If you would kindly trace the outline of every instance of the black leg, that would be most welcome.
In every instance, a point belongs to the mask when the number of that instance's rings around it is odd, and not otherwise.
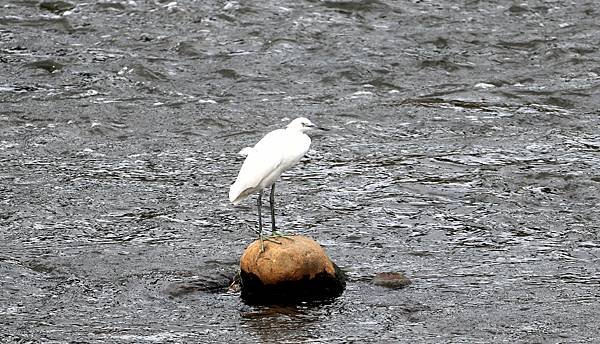
[[[262,237],[262,218],[261,214],[262,196],[262,190],[260,190],[258,194],[258,200],[257,204],[258,208],[258,215],[259,233],[259,237],[263,238]]]
[[[272,184],[270,195],[270,202],[271,218],[272,232],[274,233],[276,232],[275,219],[274,201],[275,183]]]

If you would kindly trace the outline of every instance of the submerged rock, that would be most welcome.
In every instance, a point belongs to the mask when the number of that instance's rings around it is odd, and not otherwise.
[[[324,250],[316,241],[304,236],[288,236],[274,239],[279,243],[264,240],[264,249],[261,251],[261,241],[257,240],[250,244],[242,255],[240,264],[241,290],[241,296],[246,302],[255,303],[291,303],[302,301],[327,299],[338,296],[342,293],[345,287],[345,277],[342,271],[329,259]]]
[[[203,267],[203,270],[200,275],[189,279],[184,277],[182,281],[178,281],[170,284],[164,289],[165,293],[172,297],[178,297],[197,292],[215,293],[228,292],[236,292],[235,288],[239,285],[239,275],[237,272],[237,266],[231,266],[227,265],[223,266],[219,265],[214,267],[208,266]]]
[[[39,7],[42,9],[55,13],[60,13],[65,12],[71,10],[75,8],[75,5],[69,2],[58,0],[44,0],[39,3]]]
[[[53,60],[42,60],[40,61],[32,62],[27,64],[26,66],[31,68],[38,69],[42,69],[48,72],[49,73],[54,73],[58,71],[59,71],[65,67],[64,65]]]
[[[377,273],[373,279],[373,284],[384,287],[392,289],[397,289],[405,287],[411,284],[411,281],[403,274],[399,272],[386,272],[382,273]]]

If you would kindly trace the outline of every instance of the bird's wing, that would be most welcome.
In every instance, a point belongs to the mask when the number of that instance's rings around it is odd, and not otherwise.
[[[262,139],[257,142],[253,148],[257,150],[275,150],[280,148],[282,142],[285,142],[285,129],[277,129],[266,134]]]
[[[231,186],[229,195],[230,201],[237,204],[252,193],[258,190],[260,183],[278,168],[282,161],[281,155],[277,150],[264,148],[262,149],[256,149],[256,145],[255,148],[249,151],[237,177],[235,183]]]

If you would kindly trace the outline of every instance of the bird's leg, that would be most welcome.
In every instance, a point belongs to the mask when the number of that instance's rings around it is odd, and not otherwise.
[[[275,219],[274,200],[275,184],[274,182],[271,188],[269,202],[270,200],[271,219],[271,225],[273,234],[276,233]]]
[[[262,197],[262,189],[258,194],[257,204],[258,210],[258,215],[259,233],[259,237],[263,238],[262,237],[262,217],[261,213]]]
[[[271,220],[272,232],[271,237],[279,237],[284,238],[290,240],[294,240],[281,233],[276,230],[275,221],[275,213],[274,206],[275,202],[274,201],[275,183],[273,183],[270,193],[270,197],[269,202],[270,200]]]
[[[258,231],[260,242],[261,240],[261,252],[264,252],[264,240],[270,241],[278,244],[282,244],[281,243],[271,238],[267,237],[263,237],[262,232],[262,216],[261,212],[262,200],[262,191],[263,190],[259,191],[257,204],[258,208],[258,215],[259,231]]]

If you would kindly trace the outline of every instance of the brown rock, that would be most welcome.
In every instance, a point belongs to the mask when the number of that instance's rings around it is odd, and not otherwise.
[[[257,240],[250,244],[242,255],[240,264],[241,272],[240,271],[242,296],[246,301],[260,303],[285,303],[303,300],[329,298],[340,295],[345,287],[345,279],[343,273],[329,258],[323,249],[316,241],[304,236],[290,236],[286,237],[275,238],[280,244],[264,240],[264,250],[261,251],[261,241]]]
[[[321,246],[316,242],[310,238],[299,236],[291,236],[273,239],[281,243],[279,244],[268,241],[264,241],[264,251],[261,252],[261,244],[260,240],[253,242],[245,251],[242,256],[240,266],[243,271],[251,272],[257,276],[264,284],[271,285],[279,283],[283,281],[298,281],[307,277],[310,279],[314,278],[317,274],[324,272],[331,275],[335,274],[335,270],[332,263]]]
[[[374,277],[373,282],[376,285],[392,289],[397,289],[405,287],[411,284],[411,281],[403,274],[399,272],[386,272],[382,273],[379,273]]]

